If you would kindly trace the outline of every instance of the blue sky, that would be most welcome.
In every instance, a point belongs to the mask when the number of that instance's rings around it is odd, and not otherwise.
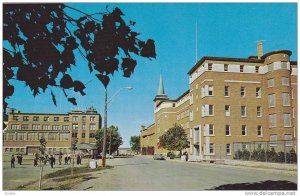
[[[270,4],[260,3],[243,3],[239,4],[219,3],[210,4],[206,3],[189,3],[185,4],[173,3],[133,3],[111,4],[106,3],[98,4],[92,4],[69,4],[87,13],[93,13],[105,10],[106,4],[111,8],[118,7],[122,10],[126,21],[132,20],[136,22],[134,30],[141,33],[140,38],[145,39],[151,38],[155,40],[156,46],[157,58],[152,60],[137,58],[138,64],[131,78],[123,78],[121,71],[113,76],[108,87],[108,97],[110,97],[121,88],[132,85],[133,90],[129,91],[124,89],[113,99],[108,108],[108,125],[114,125],[118,126],[124,141],[123,147],[129,147],[129,140],[131,135],[139,135],[141,125],[151,125],[154,117],[153,111],[154,107],[153,100],[157,91],[160,72],[163,75],[166,93],[171,99],[175,99],[188,89],[188,70],[195,64],[196,52],[196,22],[198,26],[198,60],[204,56],[238,57],[245,58],[251,55],[256,55],[256,41],[264,40],[264,52],[283,49],[292,50],[291,60],[297,60],[297,3]],[[78,94],[74,94],[78,101],[78,106],[75,107],[66,100],[60,91],[56,91],[58,107],[53,105],[49,91],[45,94],[41,94],[34,98],[29,89],[22,83],[14,81],[15,93],[8,101],[9,106],[25,112],[66,113],[73,109],[84,109],[92,105],[103,115],[104,106],[104,88],[97,78],[89,74],[86,63],[78,54],[76,58],[77,66],[72,68],[72,76],[86,82],[93,80],[87,85],[86,96],[82,97]],[[76,14],[68,10],[72,14]]]

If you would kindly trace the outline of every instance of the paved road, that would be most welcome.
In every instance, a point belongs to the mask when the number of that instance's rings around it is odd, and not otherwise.
[[[271,180],[285,180],[297,183],[297,175],[289,175],[282,173],[264,169],[257,169],[233,166],[211,165],[192,163],[185,163],[173,161],[162,161],[154,160],[147,157],[137,156],[132,158],[120,158],[108,160],[107,164],[115,166],[114,168],[97,173],[93,175],[93,179],[84,182],[73,188],[76,190],[138,190],[142,191],[147,190],[199,190],[211,189],[212,187],[226,184],[241,183],[250,183]]]

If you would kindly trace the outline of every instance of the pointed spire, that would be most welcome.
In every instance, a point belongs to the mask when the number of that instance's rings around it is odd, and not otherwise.
[[[157,95],[164,95],[164,88],[162,74],[160,74],[160,77],[158,90]]]

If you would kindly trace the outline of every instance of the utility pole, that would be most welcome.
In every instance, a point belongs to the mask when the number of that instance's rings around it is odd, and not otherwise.
[[[104,128],[103,141],[102,156],[102,167],[105,167],[106,163],[106,145],[107,129],[107,87],[105,87],[105,98],[104,105],[105,103],[104,108]]]

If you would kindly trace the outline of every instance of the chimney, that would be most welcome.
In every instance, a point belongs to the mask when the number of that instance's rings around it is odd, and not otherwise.
[[[263,55],[263,41],[258,41],[257,44],[257,53],[258,59],[262,59],[261,58]]]

